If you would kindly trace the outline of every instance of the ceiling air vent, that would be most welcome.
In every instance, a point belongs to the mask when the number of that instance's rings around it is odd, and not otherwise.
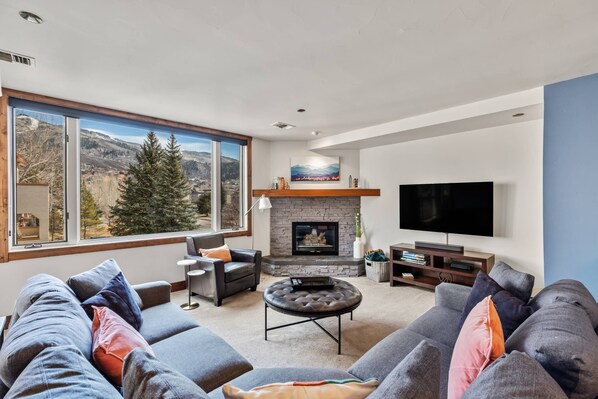
[[[0,50],[0,60],[13,63],[12,62],[29,66],[35,66],[35,58],[27,56],[10,52],[4,50]]]
[[[295,126],[287,123],[281,122],[274,122],[276,123],[272,123],[271,126],[277,127],[281,129],[291,129],[295,127],[297,126]]]

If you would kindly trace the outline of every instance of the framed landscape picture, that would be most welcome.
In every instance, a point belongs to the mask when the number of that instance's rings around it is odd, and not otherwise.
[[[291,157],[291,181],[298,182],[304,181],[309,182],[319,182],[340,181],[340,157],[309,156],[307,157]]]

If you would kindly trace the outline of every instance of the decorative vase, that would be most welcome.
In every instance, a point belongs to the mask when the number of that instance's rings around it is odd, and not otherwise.
[[[356,237],[356,238],[353,244],[353,257],[356,258],[363,258],[364,256],[364,245],[362,242],[360,237]]]

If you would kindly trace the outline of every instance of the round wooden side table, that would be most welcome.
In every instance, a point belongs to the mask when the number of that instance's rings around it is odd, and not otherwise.
[[[195,265],[196,261],[192,259],[187,259],[183,260],[177,261],[177,265],[180,266],[185,267],[187,284],[188,292],[188,299],[187,303],[181,304],[181,308],[185,310],[191,310],[195,309],[199,307],[199,303],[195,302],[191,302],[191,294],[190,281],[191,277],[198,276],[205,274],[205,270],[190,270],[190,266]]]

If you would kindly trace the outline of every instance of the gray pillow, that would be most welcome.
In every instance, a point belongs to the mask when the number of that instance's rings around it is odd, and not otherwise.
[[[83,273],[73,276],[68,279],[67,283],[75,293],[81,302],[83,302],[92,297],[102,290],[112,278],[116,276],[121,270],[114,259],[108,259],[92,269]],[[143,310],[143,302],[138,294],[128,282],[127,283],[132,295],[139,308]]]
[[[10,387],[30,362],[34,358],[47,347],[51,347],[71,344],[77,347],[87,359],[91,358],[92,339],[91,328],[91,322],[78,301],[69,294],[58,292],[49,292],[44,294],[24,312],[16,323],[8,330],[2,347],[0,351],[0,377],[6,386]]]
[[[506,290],[521,300],[525,303],[529,301],[533,289],[535,277],[532,275],[515,270],[507,264],[499,260],[492,268],[489,274],[490,277]]]
[[[425,341],[421,341],[390,373],[373,393],[368,396],[368,399],[437,399],[439,396],[440,374],[440,351],[436,347]]]
[[[48,348],[44,350],[31,361],[12,386],[5,399],[27,398],[32,399],[68,398],[87,399],[85,398],[101,399],[122,398],[118,391],[98,372],[76,347],[69,345]]]
[[[555,381],[543,368],[538,362],[524,353],[514,351],[509,354],[504,355],[489,366],[476,378],[465,392],[461,399],[566,399],[566,395]]]
[[[545,306],[531,316],[517,329],[505,343],[506,352],[517,351],[524,352],[540,363],[543,367],[560,386],[568,397],[577,398],[594,398],[598,393],[598,338],[585,311],[581,308],[564,302],[559,302]]]
[[[530,306],[536,311],[545,306],[557,302],[566,302],[575,305],[584,309],[588,315],[594,328],[598,328],[598,305],[592,295],[584,285],[580,282],[575,280],[563,279],[551,284],[540,291],[530,302]]]
[[[71,295],[76,301],[76,297],[74,293],[62,280],[50,275],[42,273],[31,277],[24,283],[16,300],[9,327],[15,324],[21,315],[43,294],[47,292],[62,292]]]
[[[173,369],[142,349],[136,348],[126,356],[123,366],[123,395],[125,399],[151,398],[172,399],[209,399],[209,396],[202,389],[189,379]]]

